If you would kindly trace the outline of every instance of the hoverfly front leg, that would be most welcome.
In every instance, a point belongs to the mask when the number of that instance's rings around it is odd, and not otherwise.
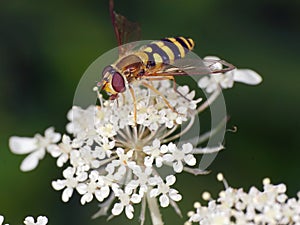
[[[129,89],[132,96],[134,107],[133,112],[134,122],[134,126],[136,126],[137,122],[137,104],[136,99],[133,88],[129,85]]]

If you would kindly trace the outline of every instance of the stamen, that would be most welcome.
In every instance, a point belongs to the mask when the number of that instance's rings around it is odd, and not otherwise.
[[[201,207],[201,203],[199,202],[195,202],[193,206],[195,209],[196,207],[196,209]],[[192,212],[194,213],[193,210]]]
[[[202,197],[203,200],[208,201],[212,199],[211,196],[211,194],[210,193],[206,191],[207,192],[203,192]]]
[[[217,176],[217,180],[221,182],[223,182],[224,187],[225,189],[229,188],[229,186],[227,182],[222,173],[218,173]]]
[[[267,178],[264,178],[262,183],[264,184],[262,185],[267,185],[271,183],[271,182],[270,178],[266,177]]]
[[[98,100],[99,98],[100,106],[103,107],[103,96],[99,91],[99,89],[96,85],[93,89],[93,92],[94,90],[97,94],[97,95]]]

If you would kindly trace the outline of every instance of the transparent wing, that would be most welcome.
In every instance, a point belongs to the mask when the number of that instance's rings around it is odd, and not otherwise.
[[[164,76],[187,76],[202,75],[206,75],[216,73],[224,73],[232,70],[235,69],[235,66],[223,60],[213,60],[207,59],[203,60],[187,59],[183,58],[183,59],[176,60],[174,64],[165,66],[160,70],[154,73],[150,73],[143,75],[146,77],[159,76],[163,77]]]
[[[135,47],[133,44],[128,44],[124,46],[122,45],[135,41],[140,40],[141,36],[141,30],[139,24],[134,22],[129,21],[127,18],[122,15],[115,12],[114,7],[114,1],[110,0],[109,5],[110,14],[112,23],[119,48],[119,54],[120,58],[122,56],[131,49]]]

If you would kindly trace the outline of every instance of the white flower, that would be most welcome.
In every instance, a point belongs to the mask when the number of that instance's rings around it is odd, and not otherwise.
[[[53,127],[49,127],[45,132],[45,136],[41,136],[40,134],[36,134],[33,138],[20,137],[14,136],[9,139],[9,146],[12,152],[16,154],[29,154],[22,162],[20,168],[23,171],[28,171],[32,170],[36,168],[40,160],[44,158],[46,151],[51,152],[51,150],[56,146],[55,144],[60,140],[61,136],[59,133],[55,133]]]
[[[182,150],[178,149],[176,145],[172,143],[169,143],[168,146],[162,146],[162,148],[167,148],[170,153],[173,153],[171,154],[165,154],[163,157],[163,159],[167,162],[173,162],[173,167],[174,171],[178,173],[182,172],[183,168],[183,161],[189,165],[190,166],[194,166],[196,163],[196,158],[191,154],[193,150],[193,148],[192,144],[188,143],[182,145]]]
[[[155,164],[157,167],[161,167],[163,162],[162,154],[166,153],[168,151],[165,149],[161,149],[160,142],[158,139],[156,139],[152,142],[152,146],[144,146],[143,149],[143,153],[144,151],[147,155],[144,160],[145,167],[146,166],[152,166],[154,160],[155,160]]]
[[[152,172],[152,168],[150,167],[146,167],[143,172],[141,167],[137,165],[136,165],[131,166],[131,167],[134,174],[138,178],[132,180],[126,185],[125,190],[126,193],[130,193],[130,194],[139,187],[140,187],[138,192],[139,194],[139,196],[143,196],[148,190],[148,181],[151,176]]]
[[[87,145],[91,146],[94,142],[95,141],[100,141],[99,135],[97,129],[95,129],[95,126],[97,122],[98,111],[96,106],[91,105],[86,109],[85,110],[80,108],[81,107],[73,106],[72,108],[69,112],[67,116],[68,120],[69,118],[70,123],[67,124],[66,129],[71,134],[75,135],[79,142],[80,141],[84,141]]]
[[[24,224],[27,225],[46,225],[48,222],[48,218],[45,216],[38,216],[37,220],[38,221],[34,222],[34,218],[31,216],[27,216],[24,221]],[[3,224],[4,220],[4,218],[1,214],[0,216],[0,225],[10,225],[8,224]]]
[[[115,180],[119,181],[122,179],[126,172],[128,168],[128,165],[133,165],[136,163],[131,161],[131,158],[133,154],[133,151],[131,150],[126,153],[125,155],[124,150],[125,149],[119,148],[118,147],[116,151],[118,158],[119,159],[114,160],[110,163],[107,165],[106,170],[109,174],[113,174]],[[118,168],[117,170],[115,169]]]
[[[4,220],[4,218],[1,214],[0,216],[0,225],[9,225],[7,224],[3,224]]]
[[[60,190],[64,189],[64,190],[62,194],[62,201],[66,202],[69,201],[69,200],[73,193],[74,188],[77,188],[79,182],[81,182],[87,179],[87,174],[85,173],[80,173],[79,175],[75,175],[76,170],[74,169],[76,168],[68,167],[63,172],[63,176],[67,179],[54,181],[53,180],[52,185],[55,190]]]
[[[222,177],[221,181],[223,181],[226,188],[225,190],[220,192],[218,200],[209,200],[208,206],[203,206],[199,203],[195,203],[194,206],[197,212],[189,212],[189,222],[196,222],[200,224],[209,224],[213,225],[218,224],[228,224],[232,225],[237,224],[243,224],[247,225],[262,224],[276,225],[281,224],[300,224],[300,199],[296,200],[295,198],[288,199],[285,194],[286,188],[284,184],[274,185],[270,184],[269,178],[264,180],[264,190],[260,191],[252,186],[248,192],[244,192],[243,189],[235,189],[227,186],[227,182]]]
[[[116,132],[114,126],[111,124],[104,124],[106,125],[99,126],[97,130],[98,134],[99,134],[104,137],[110,138],[116,135]]]
[[[67,126],[68,134],[64,134],[60,143],[49,141],[43,145],[43,153],[48,152],[52,157],[57,158],[57,167],[68,167],[63,169],[63,178],[52,182],[52,187],[56,190],[62,190],[61,199],[65,202],[69,201],[75,189],[80,196],[81,205],[95,200],[99,202],[100,209],[97,215],[105,215],[111,210],[113,216],[120,215],[124,210],[127,218],[133,218],[134,204],[140,204],[142,208],[140,217],[142,222],[148,207],[151,212],[151,218],[156,223],[161,224],[162,220],[159,214],[158,199],[161,207],[172,206],[180,216],[180,210],[176,204],[182,197],[177,190],[170,187],[175,183],[176,178],[173,174],[174,169],[178,174],[185,171],[196,175],[200,174],[198,168],[190,168],[196,164],[195,154],[206,154],[205,148],[195,148],[189,143],[178,146],[171,141],[179,138],[191,129],[200,107],[202,109],[208,108],[209,104],[205,103],[200,104],[201,98],[195,100],[196,92],[190,90],[188,86],[178,86],[176,91],[169,80],[150,81],[159,92],[136,85],[132,85],[136,99],[135,103],[130,92],[126,91],[115,101],[104,100],[99,92],[98,94],[100,105],[92,105],[85,109],[75,106],[70,110],[67,116],[70,121]],[[36,151],[39,147],[35,139],[21,139],[24,141],[21,146],[14,144],[19,142],[12,140],[11,150],[24,149],[29,153]],[[166,181],[161,178],[166,176]],[[137,118],[133,118],[135,113]]]
[[[86,169],[88,169],[93,168],[91,169],[98,168],[100,165],[100,161],[94,156],[97,156],[98,155],[94,153],[96,153],[94,149],[93,151],[92,148],[88,145],[85,146],[80,148],[79,150],[81,161],[81,166],[86,167]]]
[[[215,91],[216,89],[220,87],[224,89],[231,88],[233,87],[234,82],[239,82],[244,83],[250,85],[255,85],[260,84],[262,80],[261,76],[254,71],[249,69],[235,69],[225,73],[219,73],[211,74],[210,76],[206,76],[200,79],[198,83],[199,88],[205,89],[207,93],[211,93]],[[204,58],[204,59],[209,60],[219,60],[219,58],[214,56],[209,56]],[[217,68],[214,69],[222,69],[222,64],[218,63],[216,63],[213,65]]]
[[[115,196],[117,196],[120,201],[120,202],[114,204],[113,208],[112,209],[112,213],[113,215],[117,215],[121,214],[125,207],[125,213],[127,217],[127,218],[132,219],[133,217],[134,208],[133,207],[130,202],[131,202],[131,200],[129,194],[125,192],[125,194],[122,189],[117,189],[119,190],[115,191]]]
[[[69,160],[71,151],[75,148],[76,148],[80,147],[82,143],[80,143],[72,142],[70,137],[69,136],[64,134],[62,138],[62,142],[53,148],[52,149],[50,153],[53,156],[51,157],[57,158],[57,166],[60,167],[61,167]]]
[[[170,164],[178,173],[184,170],[196,174],[200,174],[192,168],[187,168],[196,164],[191,145],[184,145],[179,150],[174,143],[168,141],[181,137],[177,132],[182,124],[188,121],[192,121],[197,114],[197,106],[202,99],[194,100],[195,92],[189,90],[188,86],[178,87],[178,92],[171,86],[169,81],[152,81],[153,86],[163,95],[138,86],[133,86],[136,97],[137,121],[133,117],[133,110],[135,106],[130,92],[124,92],[117,102],[104,101],[99,93],[100,106],[90,106],[86,109],[74,106],[68,114],[69,123],[66,130],[72,135],[64,134],[60,143],[47,142],[44,147],[57,161],[57,167],[69,166],[63,172],[63,178],[52,182],[54,190],[62,190],[62,201],[67,202],[72,197],[75,188],[81,197],[81,204],[86,204],[95,199],[100,203],[101,208],[98,214],[104,214],[112,209],[112,215],[118,215],[124,210],[128,218],[133,218],[133,204],[139,204],[146,205],[158,215],[158,206],[156,202],[156,196],[159,200],[161,206],[165,207],[171,204],[179,215],[180,211],[175,202],[182,198],[178,191],[169,187],[175,182],[176,178],[169,169]],[[37,144],[30,139],[24,148],[32,151],[37,148]],[[166,183],[162,179],[158,169],[168,171]],[[142,210],[141,218],[145,217],[146,210]],[[169,145],[161,145],[161,143],[172,143]],[[151,192],[154,199],[149,200]],[[112,204],[116,198],[119,202]],[[194,154],[203,154],[199,151]],[[16,148],[12,144],[12,150]]]
[[[110,191],[109,187],[105,182],[105,181],[101,175],[100,177],[98,171],[93,170],[90,174],[89,177],[89,181],[86,183],[79,183],[76,188],[78,192],[82,195],[81,200],[81,204],[92,201],[94,194],[98,201],[102,202],[109,195]]]
[[[68,133],[73,134],[77,134],[77,136],[81,136],[86,137],[85,132],[89,131],[87,130],[92,130],[94,126],[94,122],[95,108],[94,106],[90,106],[86,109],[84,110],[77,106],[73,106],[71,110],[68,112],[67,117],[70,122],[66,125],[66,129]]]
[[[166,177],[166,183],[160,178],[162,177],[155,177],[150,180],[149,181],[151,185],[157,185],[157,188],[153,188],[150,192],[150,197],[154,197],[161,196],[159,197],[160,205],[163,207],[167,207],[170,203],[170,199],[175,201],[179,201],[183,198],[182,197],[178,192],[177,190],[170,188],[170,186],[174,184],[176,180],[176,178],[174,175],[170,175]]]
[[[36,222],[34,222],[34,218],[30,216],[29,216],[25,218],[24,223],[26,225],[46,225],[48,222],[48,218],[44,216],[40,216],[38,217]]]
[[[99,159],[103,159],[107,157],[110,157],[112,153],[112,150],[115,146],[115,141],[110,141],[107,137],[103,137],[103,138],[99,144],[100,145],[95,147],[95,151],[93,155],[97,158]]]

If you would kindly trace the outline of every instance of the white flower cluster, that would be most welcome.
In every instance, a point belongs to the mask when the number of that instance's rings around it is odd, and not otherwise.
[[[193,222],[197,222],[201,225],[232,225],[236,224],[251,225],[262,225],[266,224],[271,225],[300,225],[300,191],[298,194],[298,199],[294,198],[289,198],[286,194],[286,185],[282,184],[274,185],[270,183],[270,179],[266,178],[263,181],[263,191],[259,191],[256,187],[251,187],[249,191],[245,192],[242,188],[236,189],[229,187],[219,193],[219,198],[216,200],[210,199],[210,194],[206,192],[202,195],[203,199],[209,201],[207,206],[203,206],[198,202],[194,203],[195,212],[191,210],[187,215],[191,218],[184,225],[189,225]],[[220,180],[224,180],[222,174],[219,174]]]
[[[133,116],[133,100],[128,92],[116,102],[104,101],[100,95],[101,106],[91,106],[85,109],[75,106],[71,109],[67,116],[70,121],[66,128],[73,138],[66,134],[62,135],[55,132],[53,128],[47,129],[44,136],[37,134],[34,138],[10,137],[10,147],[14,153],[20,154],[29,153],[21,165],[21,170],[26,171],[34,169],[47,152],[57,159],[57,167],[68,166],[63,172],[63,178],[52,182],[53,188],[57,190],[62,190],[62,200],[67,203],[75,189],[81,196],[81,204],[89,203],[95,198],[104,205],[104,214],[110,206],[113,215],[119,215],[124,211],[129,219],[133,218],[134,204],[145,202],[147,198],[158,198],[162,207],[173,206],[178,210],[175,202],[181,200],[182,196],[172,186],[176,181],[175,173],[181,173],[185,166],[196,166],[196,160],[193,153],[193,144],[186,143],[179,147],[172,142],[165,143],[166,138],[170,139],[175,130],[184,122],[195,116],[196,106],[202,99],[193,100],[195,93],[189,91],[188,86],[180,87],[175,92],[169,81],[159,81],[154,84],[158,90],[162,93],[172,108],[168,107],[161,96],[152,94],[146,89],[135,87],[135,93],[137,97],[137,121],[135,126]],[[166,167],[173,168],[166,177],[162,177],[156,169]],[[157,205],[147,202],[150,209]]]
[[[34,222],[34,218],[30,216],[29,216],[27,217],[26,217],[23,223],[25,224],[23,225],[46,225],[48,222],[48,218],[44,216],[38,216],[37,220],[38,221]],[[3,224],[4,220],[4,218],[1,214],[0,216],[0,225],[8,225],[10,225],[6,223],[4,224]]]
[[[129,219],[134,217],[134,204],[141,204],[140,220],[143,225],[145,218],[146,206],[148,206],[153,223],[163,224],[158,206],[165,207],[171,205],[179,215],[180,211],[176,203],[183,198],[173,186],[176,181],[176,174],[185,171],[198,175],[208,173],[197,168],[193,168],[196,164],[195,154],[209,154],[223,149],[222,145],[211,148],[196,148],[188,142],[177,146],[173,141],[179,138],[191,128],[194,120],[198,113],[209,106],[207,101],[201,104],[201,99],[194,99],[195,92],[189,90],[188,86],[179,86],[175,92],[169,79],[150,83],[159,91],[155,92],[133,84],[136,101],[136,105],[129,91],[124,92],[116,101],[106,100],[97,92],[100,105],[93,105],[85,109],[75,106],[70,111],[67,116],[70,122],[66,126],[67,134],[56,133],[52,127],[47,129],[44,136],[37,134],[33,138],[11,137],[9,143],[11,150],[16,154],[29,154],[21,164],[21,171],[29,171],[35,168],[47,152],[57,159],[57,167],[66,167],[63,171],[63,178],[52,182],[54,190],[62,190],[62,200],[67,203],[75,189],[81,196],[81,204],[89,203],[94,199],[101,203],[99,212],[94,216],[107,215],[110,209],[113,217],[124,212]],[[184,122],[188,124],[183,130],[179,129]],[[172,168],[167,170],[163,168]]]

